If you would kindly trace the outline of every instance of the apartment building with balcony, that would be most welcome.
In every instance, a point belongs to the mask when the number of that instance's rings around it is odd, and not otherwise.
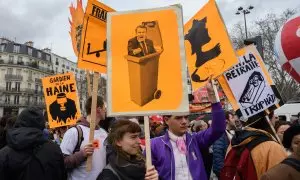
[[[41,78],[47,76],[54,74],[53,67],[51,59],[51,54],[39,49],[33,47],[33,42],[27,42],[24,44],[17,43],[4,38],[0,38],[0,117],[7,114],[17,114],[22,111],[25,107],[30,106],[36,106],[45,107],[45,103],[43,95],[43,91]]]

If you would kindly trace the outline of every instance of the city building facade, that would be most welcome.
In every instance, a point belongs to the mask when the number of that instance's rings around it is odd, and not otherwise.
[[[16,115],[20,112],[26,107],[30,105],[35,106],[45,107],[45,103],[43,95],[43,90],[41,78],[47,76],[53,75],[54,73],[51,60],[51,54],[39,49],[33,48],[33,42],[30,41],[23,44],[17,43],[8,39],[4,38],[0,38],[0,117],[5,115],[14,114]]]

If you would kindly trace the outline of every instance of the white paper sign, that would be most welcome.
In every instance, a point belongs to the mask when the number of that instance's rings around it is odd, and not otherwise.
[[[266,78],[267,75],[264,74],[257,60],[258,57],[260,56],[258,52],[246,47],[243,55],[239,57],[239,63],[229,70],[224,73],[225,78],[227,81],[239,106],[241,111],[244,118],[250,117],[258,113],[263,111],[269,107],[277,103],[277,99],[271,87]]]

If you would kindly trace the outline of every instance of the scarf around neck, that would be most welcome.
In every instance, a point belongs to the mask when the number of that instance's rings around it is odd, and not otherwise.
[[[119,176],[121,180],[144,180],[146,171],[145,162],[143,159],[139,159],[135,156],[129,155],[124,155],[117,152],[109,144],[107,148],[107,153],[108,161],[111,166],[118,175]]]

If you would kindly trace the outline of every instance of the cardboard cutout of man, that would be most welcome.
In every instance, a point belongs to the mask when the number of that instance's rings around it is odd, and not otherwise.
[[[59,124],[62,120],[65,124],[68,118],[72,119],[75,118],[77,111],[76,107],[76,103],[71,99],[67,98],[65,93],[60,93],[58,94],[57,95],[57,100],[52,103],[49,108],[51,116],[54,121],[58,121]]]
[[[136,27],[136,37],[132,38],[128,41],[128,55],[139,57],[141,57],[150,54],[155,53],[156,51],[153,44],[153,41],[149,39],[148,40],[146,36],[147,34],[147,27],[142,25],[140,25]]]

